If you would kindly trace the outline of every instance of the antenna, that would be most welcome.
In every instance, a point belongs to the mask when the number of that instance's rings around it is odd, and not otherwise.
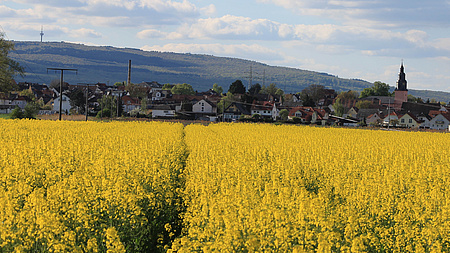
[[[43,40],[44,33],[43,30],[43,26],[41,26],[41,30],[40,35],[41,39],[40,42],[44,41]]]

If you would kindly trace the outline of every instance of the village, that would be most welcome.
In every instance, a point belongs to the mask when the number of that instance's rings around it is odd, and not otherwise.
[[[450,126],[449,104],[432,101],[425,102],[408,95],[406,76],[402,63],[396,88],[393,93],[380,95],[368,88],[366,96],[360,96],[354,91],[342,92],[338,94],[335,90],[327,89],[320,85],[312,85],[295,94],[286,94],[274,84],[265,87],[259,84],[251,85],[247,91],[241,81],[237,80],[231,84],[228,93],[224,93],[222,88],[216,84],[209,91],[197,92],[188,84],[171,85],[167,84],[163,85],[155,81],[135,84],[119,83],[108,85],[104,83],[88,84],[66,84],[62,86],[62,94],[59,93],[58,85],[48,86],[44,84],[22,82],[17,84],[18,90],[0,98],[0,113],[9,114],[15,110],[24,110],[30,102],[37,106],[39,115],[65,114],[84,114],[101,118],[108,117],[143,117],[155,119],[171,119],[200,120],[214,122],[279,122],[301,124],[348,126],[352,127],[363,126],[442,130],[448,131]]]

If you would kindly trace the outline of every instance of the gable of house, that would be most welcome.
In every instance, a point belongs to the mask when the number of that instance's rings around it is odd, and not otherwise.
[[[448,129],[448,128],[450,124],[450,113],[442,113],[437,115],[435,115],[437,116],[430,120],[430,129],[443,130]]]

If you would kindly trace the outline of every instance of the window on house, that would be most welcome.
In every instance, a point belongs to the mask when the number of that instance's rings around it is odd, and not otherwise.
[[[409,119],[409,123],[412,123],[412,119]]]

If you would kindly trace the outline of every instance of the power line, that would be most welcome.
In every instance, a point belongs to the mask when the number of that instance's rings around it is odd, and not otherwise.
[[[47,68],[47,72],[49,70],[61,71],[60,85],[60,89],[59,93],[60,97],[59,106],[60,106],[59,111],[59,119],[61,122],[62,116],[62,95],[63,75],[64,71],[74,71],[78,72],[78,70],[76,69],[58,68]]]

